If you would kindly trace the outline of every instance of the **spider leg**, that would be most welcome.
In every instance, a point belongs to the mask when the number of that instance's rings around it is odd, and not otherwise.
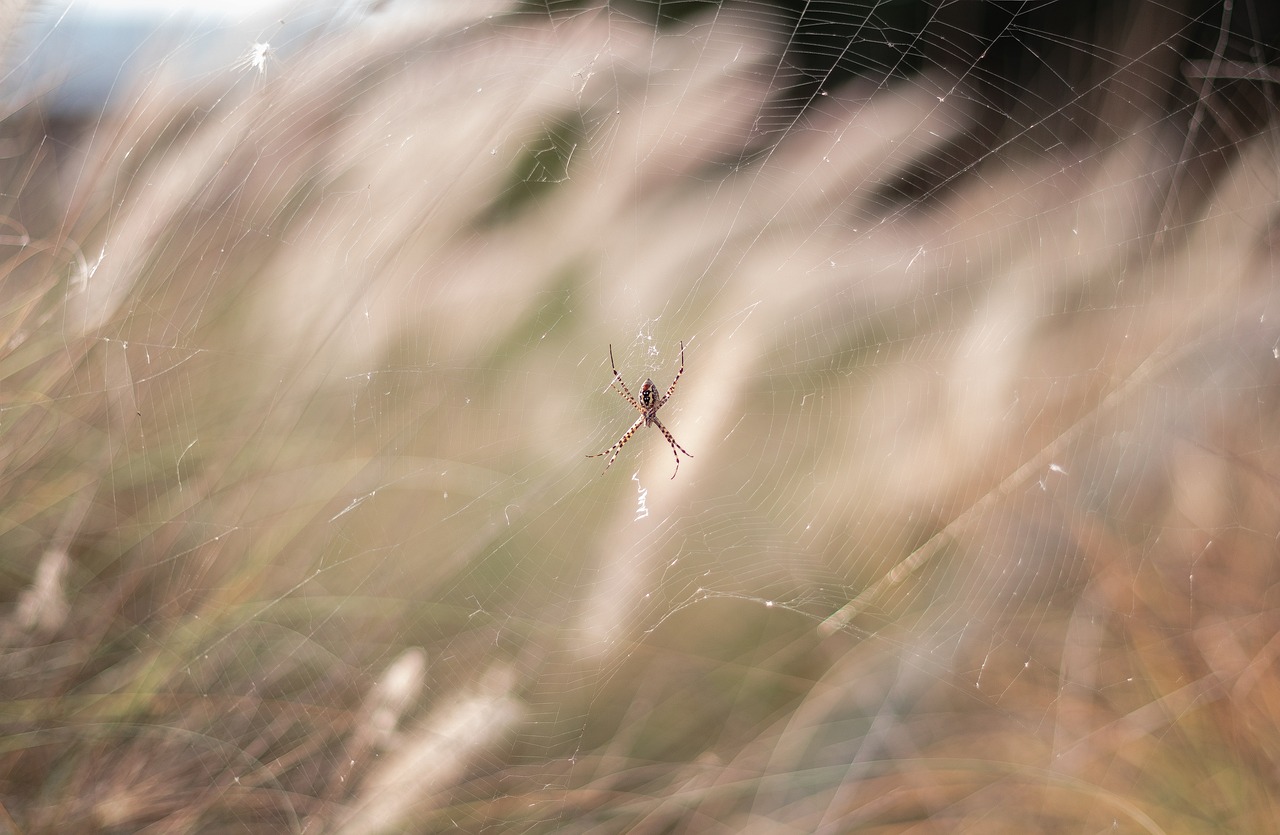
[[[639,411],[643,412],[644,410],[631,393],[623,381],[621,375],[617,370],[614,362],[610,343],[609,351],[614,377],[611,383],[611,388],[615,382],[621,386],[621,394],[631,405]]]
[[[613,446],[601,453],[584,456],[588,458],[595,457],[610,456],[605,468],[606,472],[617,457],[625,443],[630,439],[645,421],[645,416],[642,415],[621,437]]]
[[[676,462],[676,467],[671,478],[674,479],[680,463],[679,455],[676,450],[683,452],[692,459],[693,455],[686,450],[677,443],[672,435],[660,421],[655,416],[649,419],[651,423],[657,426],[672,447]]]
[[[683,341],[681,341],[680,364],[678,371],[666,394],[659,405],[659,408],[671,397],[675,390],[678,382],[684,370],[684,352]]]
[[[622,380],[618,375],[611,384],[616,383],[621,386],[620,395],[624,397],[633,407],[639,411],[645,411],[642,407],[630,392]]]

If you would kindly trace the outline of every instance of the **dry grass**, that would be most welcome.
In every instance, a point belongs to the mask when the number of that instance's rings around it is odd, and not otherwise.
[[[11,831],[470,831],[1263,832],[1277,819],[1280,700],[1276,543],[1280,537],[1276,260],[1277,140],[1271,128],[1212,149],[1213,179],[1183,179],[1176,119],[1138,113],[1105,145],[1040,151],[1012,141],[929,199],[887,206],[889,185],[966,130],[975,116],[953,79],[933,75],[877,90],[835,89],[773,148],[745,159],[778,47],[724,14],[684,39],[589,15],[392,31],[324,43],[216,102],[153,86],[128,110],[74,138],[10,120],[20,151],[5,159],[0,372],[0,622],[0,796]],[[666,445],[641,433],[605,477],[583,455],[605,448],[628,423],[628,406],[605,391],[609,342],[626,377],[669,380],[679,339],[688,343],[687,372],[663,419],[693,456],[672,482]]]

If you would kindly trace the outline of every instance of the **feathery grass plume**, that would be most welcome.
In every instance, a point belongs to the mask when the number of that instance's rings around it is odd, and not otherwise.
[[[1280,585],[1280,311],[1276,291],[1277,139],[1269,80],[1200,59],[1235,59],[1244,17],[1206,27],[1171,3],[1111,9],[1087,55],[1077,31],[1036,25],[1057,8],[949,7],[924,17],[917,37],[844,4],[803,3],[820,21],[760,0],[727,4],[521,4],[511,15],[458,3],[447,18],[339,28],[270,69],[267,84],[236,84],[235,55],[195,82],[156,72],[85,123],[41,122],[34,106],[7,118],[0,172],[0,590],[6,649],[0,660],[0,803],[20,831],[276,832],[736,830],[1266,831],[1279,814],[1280,682],[1275,594]],[[584,457],[617,438],[618,398],[605,390],[609,343],[629,380],[669,371],[684,339],[687,370],[662,420],[695,454],[673,482],[664,440],[636,438],[606,478]],[[873,77],[804,76],[819,59],[888,54],[901,41],[917,51]],[[965,26],[959,13],[1012,15]],[[1274,38],[1245,43],[1261,62]],[[1005,47],[1029,62],[1010,73]]]
[[[42,555],[34,580],[18,599],[15,620],[19,628],[45,635],[54,633],[64,624],[69,612],[65,584],[70,562],[66,552],[60,549],[50,549]]]
[[[446,791],[457,782],[473,759],[509,736],[526,713],[511,692],[516,682],[510,669],[494,668],[487,671],[473,691],[448,698],[425,717],[418,728],[403,735],[395,749],[367,774],[350,806],[350,816],[338,830],[345,835],[368,835],[395,830],[405,825],[410,814],[416,811],[420,815],[439,804]],[[447,811],[440,825],[450,818]]]
[[[394,741],[397,729],[404,715],[420,695],[424,683],[427,666],[426,653],[420,648],[412,647],[403,651],[387,668],[368,695],[362,713],[366,718],[366,724],[357,730],[357,734],[367,735],[373,745],[382,748],[389,746]]]

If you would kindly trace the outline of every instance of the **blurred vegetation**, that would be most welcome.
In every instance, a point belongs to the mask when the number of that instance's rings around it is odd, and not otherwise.
[[[143,80],[130,106],[87,125],[49,124],[34,101],[7,120],[0,222],[0,665],[0,826],[15,832],[856,831],[1267,832],[1279,813],[1280,365],[1276,270],[1277,140],[1267,83],[1184,73],[1212,33],[1207,18],[1133,4],[1125,45],[1076,70],[1099,81],[1064,95],[1053,64],[1010,87],[975,56],[889,83],[825,79],[811,98],[782,78],[787,27],[760,26],[749,3],[703,15],[690,3],[648,7],[679,18],[689,37],[664,38],[639,14],[524,14],[336,35],[257,79],[228,68],[228,90]],[[637,415],[607,387],[609,344],[628,383],[673,376],[682,339],[687,371],[662,420],[695,456],[672,481],[666,444],[645,431],[603,477],[596,458]],[[1233,25],[1224,40],[1256,58],[1272,47]],[[1040,33],[1067,53],[1079,44],[1057,31]]]

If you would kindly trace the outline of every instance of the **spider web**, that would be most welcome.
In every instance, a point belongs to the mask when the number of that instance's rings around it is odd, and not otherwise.
[[[1278,399],[1276,13],[1261,3],[615,2],[282,5],[274,8],[9,7],[5,47],[0,384],[5,738],[0,815],[16,831],[854,831],[1268,831],[1277,810]],[[607,470],[599,457],[638,416],[611,387],[610,352],[633,395],[647,377],[665,393],[684,343],[684,377],[658,417],[684,449],[678,473],[661,432],[642,426]]]

